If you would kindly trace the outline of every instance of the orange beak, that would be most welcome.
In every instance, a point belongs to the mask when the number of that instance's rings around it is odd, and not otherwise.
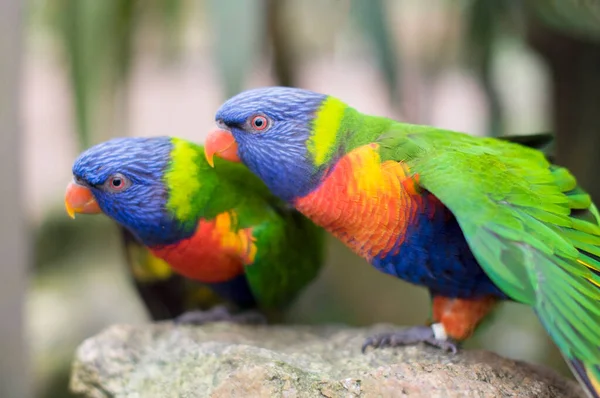
[[[90,214],[94,214],[101,213],[101,210],[96,201],[90,189],[81,185],[72,182],[68,184],[65,196],[65,205],[67,213],[71,218],[75,218],[75,213]]]
[[[217,129],[208,134],[205,143],[205,153],[206,159],[210,166],[214,168],[214,154],[221,158],[234,162],[241,162],[241,161],[237,154],[238,146],[231,132],[221,129]]]

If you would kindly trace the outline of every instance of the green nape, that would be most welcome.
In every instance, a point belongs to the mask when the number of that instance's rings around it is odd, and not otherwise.
[[[168,191],[167,208],[175,218],[183,223],[187,222],[194,223],[201,218],[211,219],[220,213],[239,207],[240,202],[249,203],[260,201],[270,201],[275,200],[264,184],[242,164],[230,162],[219,158],[215,159],[215,168],[211,167],[206,160],[203,146],[178,138],[172,138],[171,160],[164,176],[164,181]],[[239,194],[244,191],[244,195]]]
[[[198,147],[184,140],[176,138],[172,138],[171,161],[168,168],[165,173],[164,178],[169,191],[169,195],[167,203],[167,209],[173,213],[178,220],[189,220],[197,209],[193,208],[196,201],[189,200],[195,198],[202,192],[201,188],[204,183],[201,178],[204,169],[200,163],[202,157],[198,155],[200,151]]]
[[[312,132],[307,144],[308,151],[312,154],[314,163],[317,167],[321,166],[329,161],[333,150],[339,140],[339,136],[337,133],[340,127],[347,105],[333,97],[329,96],[323,101],[312,126]]]
[[[348,152],[357,147],[373,141],[384,131],[395,122],[389,118],[365,115],[334,97],[328,96],[323,102],[316,114],[307,145],[308,151],[313,156],[313,163],[317,168],[330,163],[336,154]]]

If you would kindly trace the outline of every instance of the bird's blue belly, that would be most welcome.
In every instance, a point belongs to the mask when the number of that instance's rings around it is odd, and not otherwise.
[[[417,216],[417,220],[409,226],[399,250],[377,256],[371,262],[374,267],[383,272],[399,278],[411,283],[429,288],[434,295],[441,295],[446,297],[467,298],[474,298],[491,295],[504,299],[508,298],[489,278],[474,257],[455,218],[446,210],[438,213],[432,218],[423,212]]]

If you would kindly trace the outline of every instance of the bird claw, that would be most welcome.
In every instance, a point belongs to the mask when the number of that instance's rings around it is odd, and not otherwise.
[[[263,314],[257,311],[252,310],[236,314],[232,314],[226,306],[219,305],[207,310],[194,310],[186,312],[174,319],[175,324],[192,325],[200,325],[215,322],[229,322],[237,324],[267,324],[267,319]]]
[[[363,344],[361,350],[364,354],[366,349],[371,346],[375,349],[386,347],[394,347],[412,345],[420,343],[425,343],[456,355],[458,349],[456,343],[449,340],[445,340],[436,338],[433,329],[428,326],[417,326],[399,331],[382,333],[368,337]]]
[[[425,343],[443,350],[453,355],[457,353],[458,349],[457,344],[451,341],[447,340],[441,340],[434,338],[430,339],[429,339],[422,341]]]

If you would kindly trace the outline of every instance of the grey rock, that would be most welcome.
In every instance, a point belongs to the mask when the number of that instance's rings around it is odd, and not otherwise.
[[[361,329],[337,326],[243,326],[224,323],[209,324],[201,327],[175,326],[169,322],[149,325],[116,325],[87,340],[78,348],[71,378],[71,391],[90,397],[307,397],[518,397],[582,397],[582,390],[575,382],[559,376],[551,370],[501,357],[490,352],[461,350],[457,355],[446,354],[437,349],[421,346],[367,351],[366,355],[360,352],[361,343],[367,335],[391,329],[385,326]]]

